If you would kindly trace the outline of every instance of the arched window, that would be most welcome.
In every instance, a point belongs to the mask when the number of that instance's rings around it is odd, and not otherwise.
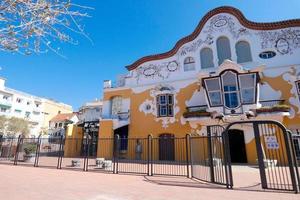
[[[193,57],[187,57],[186,59],[185,57],[184,64],[184,71],[194,71],[195,69],[195,61]]]
[[[226,71],[222,76],[223,89],[224,93],[225,106],[228,108],[234,108],[238,107],[240,103],[239,99],[238,90],[239,90],[237,80],[237,74],[231,71]]]
[[[231,51],[229,39],[225,37],[221,37],[217,39],[217,45],[218,61],[219,65],[221,65],[222,64],[224,60],[228,59],[231,60]]]
[[[250,46],[248,42],[244,41],[239,41],[241,42],[236,43],[236,47],[235,45],[237,58],[237,63],[241,63],[250,62],[252,61],[252,58]]]
[[[113,116],[117,116],[122,110],[122,97],[120,96],[114,96],[116,97],[112,97],[111,100],[111,115]]]
[[[213,58],[213,53],[211,49],[209,48],[204,48],[200,51],[201,67],[203,69],[210,68],[214,67]]]

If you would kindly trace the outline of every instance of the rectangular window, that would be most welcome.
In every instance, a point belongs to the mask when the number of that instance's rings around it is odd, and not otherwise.
[[[26,118],[29,118],[31,113],[30,112],[26,112],[25,115]]]
[[[253,74],[247,74],[239,75],[239,80],[241,95],[242,103],[245,104],[255,103],[256,85],[256,74],[252,73]]]
[[[22,103],[22,99],[21,98],[17,98],[16,101],[18,103]]]
[[[5,112],[7,112],[7,108],[5,108],[1,107],[1,112],[7,113]]]
[[[173,98],[174,98],[172,94],[165,94],[157,96],[158,115],[160,117],[172,117],[174,115],[173,110],[174,105],[173,102],[174,102]]]
[[[205,84],[208,94],[208,96],[211,106],[218,106],[222,105],[222,101],[221,92],[220,82],[219,78],[211,78],[213,79],[209,79],[205,80]]]

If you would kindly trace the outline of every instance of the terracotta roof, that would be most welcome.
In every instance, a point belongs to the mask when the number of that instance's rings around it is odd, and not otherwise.
[[[173,48],[169,51],[164,53],[143,57],[132,64],[125,67],[130,71],[136,69],[137,67],[146,62],[170,57],[176,54],[180,47],[189,42],[194,40],[200,33],[206,22],[213,16],[220,13],[227,13],[231,14],[237,18],[242,25],[248,28],[256,30],[272,30],[291,27],[295,27],[300,26],[300,19],[296,19],[276,22],[268,23],[260,23],[254,22],[247,20],[240,10],[237,9],[232,7],[227,6],[223,6],[212,10],[205,15],[199,23],[193,33],[183,38],[177,42]]]
[[[58,114],[49,121],[52,122],[59,122],[69,120],[74,116],[77,114],[75,113],[60,113],[62,114]]]

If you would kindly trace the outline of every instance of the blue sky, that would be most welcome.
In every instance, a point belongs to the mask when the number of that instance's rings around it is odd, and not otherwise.
[[[67,59],[60,57],[53,53],[26,56],[13,54],[6,52],[0,52],[0,76],[7,78],[7,86],[16,89],[36,95],[48,97],[70,104],[76,109],[82,104],[87,101],[102,97],[102,87],[104,79],[114,79],[118,75],[126,72],[125,66],[130,64],[142,56],[168,51],[181,38],[189,34],[193,31],[200,20],[210,9],[224,5],[229,5],[240,9],[249,20],[263,22],[268,22],[296,18],[300,18],[300,0],[294,0],[283,1],[279,0],[239,0],[231,1],[209,0],[90,0],[72,0],[78,4],[90,6],[96,9],[89,12],[92,17],[83,21],[87,32],[93,40],[93,44],[83,37],[78,35],[73,35],[81,43],[77,46],[66,44],[60,45],[62,52]]]

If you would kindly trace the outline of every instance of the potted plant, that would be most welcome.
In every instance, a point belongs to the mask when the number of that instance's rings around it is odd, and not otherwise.
[[[24,153],[25,153],[23,157],[24,157],[24,162],[34,162],[35,160],[36,153],[37,147],[38,146],[34,143],[28,143],[23,146]]]
[[[280,105],[275,105],[271,107],[267,107],[267,106],[259,108],[255,110],[257,114],[262,113],[267,113],[282,112],[289,112],[290,110],[290,106],[288,105],[282,104],[278,104]]]
[[[187,111],[183,113],[183,117],[185,118],[200,117],[210,117],[211,115],[211,113],[206,111],[206,110],[189,111],[187,109]]]

